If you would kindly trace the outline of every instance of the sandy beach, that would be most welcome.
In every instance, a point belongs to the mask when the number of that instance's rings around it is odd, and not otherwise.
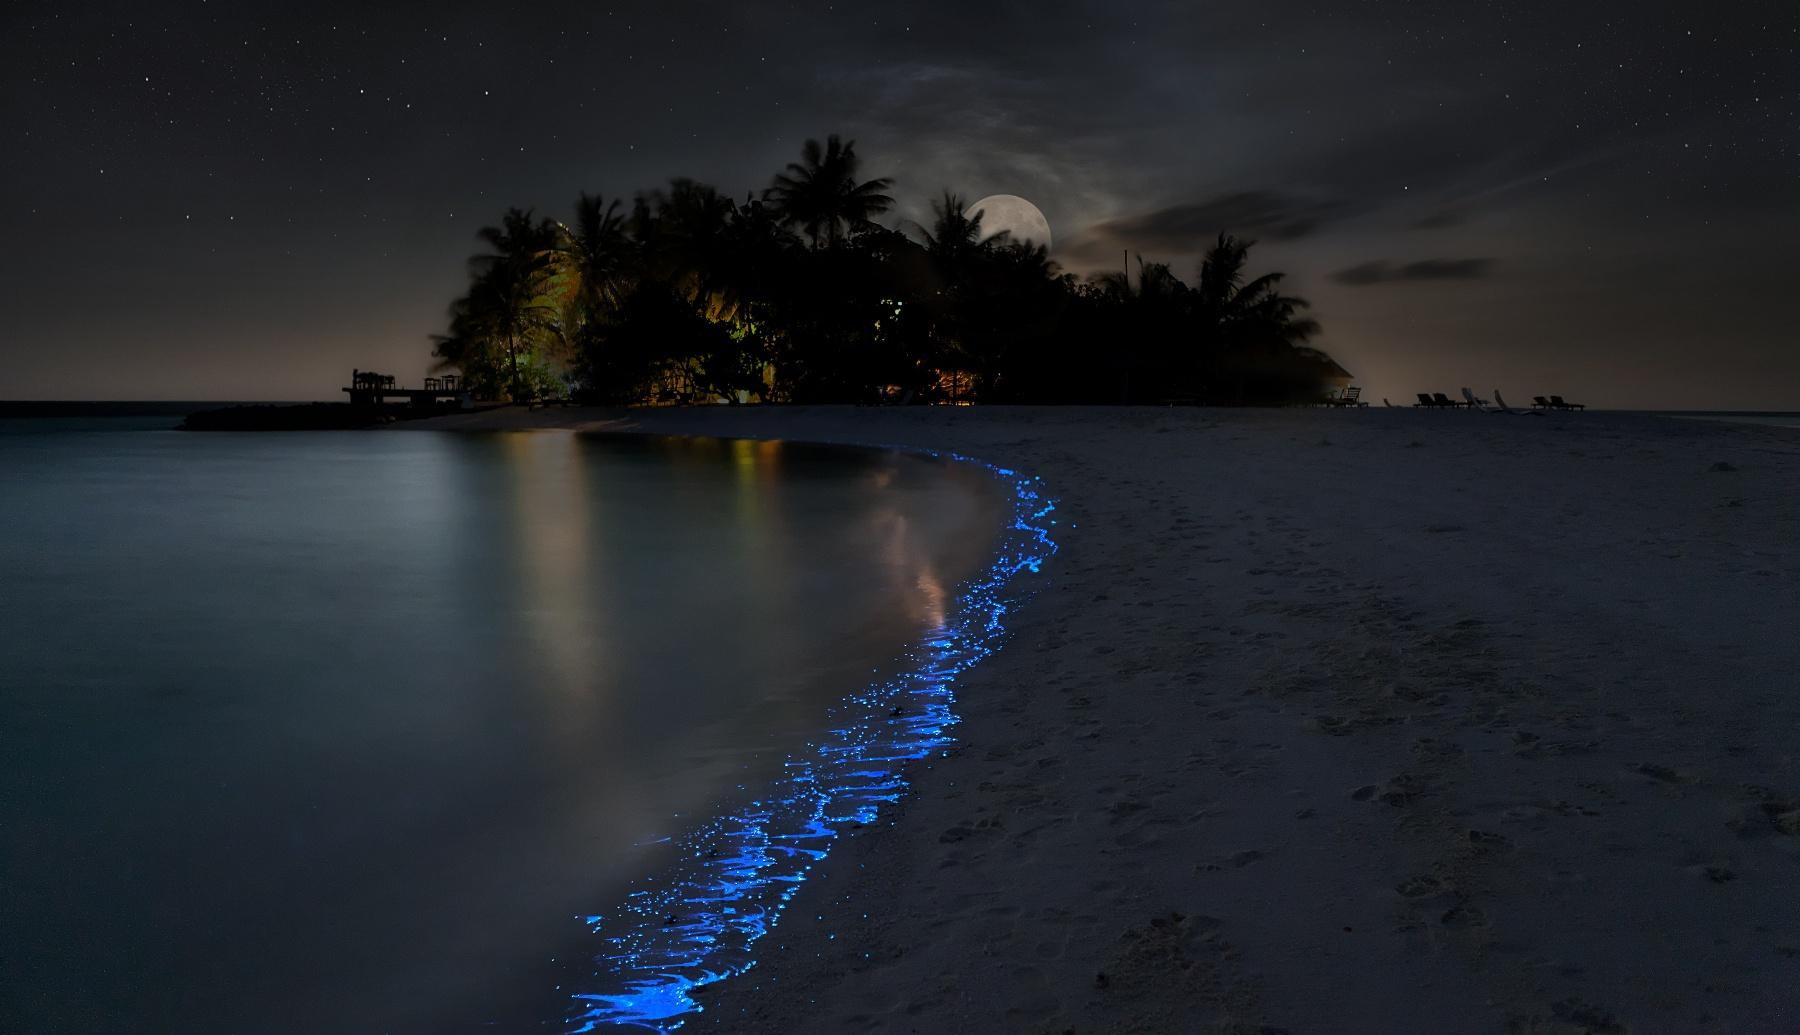
[[[846,839],[801,894],[750,974],[708,989],[695,1028],[758,1032],[1786,1032],[1800,1029],[1800,648],[1800,430],[1621,415],[1508,416],[1414,411],[720,408],[700,410],[507,410],[413,422],[407,427],[560,427],[904,445],[957,451],[1042,476],[1066,520],[1040,593],[1017,613],[1010,644],[964,680],[959,748],[916,774],[915,791],[878,826]]]

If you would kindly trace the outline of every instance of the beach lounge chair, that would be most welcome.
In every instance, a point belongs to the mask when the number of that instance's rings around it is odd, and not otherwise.
[[[1509,415],[1542,415],[1534,410],[1515,410],[1507,405],[1499,390],[1495,389],[1493,393],[1495,406],[1491,412]]]
[[[1468,407],[1475,409],[1484,409],[1488,405],[1487,400],[1481,399],[1475,396],[1469,388],[1463,386],[1461,393]]]
[[[1547,409],[1551,408],[1551,403],[1544,396],[1533,396],[1533,409]]]
[[[1461,408],[1464,404],[1450,399],[1442,393],[1433,393],[1433,404],[1440,407],[1451,408]]]
[[[1419,401],[1413,405],[1415,408],[1424,407],[1436,407],[1437,404],[1428,393],[1416,393]]]
[[[1560,395],[1551,395],[1549,403],[1551,408],[1566,410],[1585,410],[1585,404],[1571,403],[1565,401]]]

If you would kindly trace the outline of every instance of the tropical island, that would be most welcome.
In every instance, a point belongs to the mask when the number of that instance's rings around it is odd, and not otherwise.
[[[682,178],[630,200],[582,194],[568,224],[515,207],[479,235],[487,250],[470,258],[468,287],[452,305],[447,333],[434,338],[439,370],[456,371],[474,398],[518,402],[562,397],[597,404],[816,403],[1122,403],[1284,404],[1319,401],[1347,376],[1326,354],[1307,344],[1320,330],[1303,299],[1282,293],[1282,273],[1249,274],[1250,243],[1222,230],[1189,283],[1167,265],[1137,258],[1118,270],[1082,279],[1058,269],[1042,243],[983,228],[983,213],[949,190],[933,203],[931,226],[885,227],[875,219],[895,207],[891,177],[866,177],[854,143],[834,136],[806,142],[802,154],[762,192],[738,201],[703,183]]]

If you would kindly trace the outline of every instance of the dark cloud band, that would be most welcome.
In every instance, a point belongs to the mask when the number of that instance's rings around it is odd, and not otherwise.
[[[1430,259],[1401,264],[1384,261],[1372,261],[1342,270],[1332,275],[1332,279],[1339,284],[1356,287],[1402,282],[1485,279],[1491,276],[1497,262],[1489,258],[1462,258],[1458,259]]]

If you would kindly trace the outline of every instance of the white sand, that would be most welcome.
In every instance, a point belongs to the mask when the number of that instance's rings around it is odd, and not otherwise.
[[[633,412],[623,422],[638,430],[910,444],[961,451],[1043,475],[1069,521],[1042,593],[1017,614],[1012,642],[964,682],[962,747],[919,777],[890,824],[847,839],[800,896],[752,973],[712,989],[697,1027],[759,1032],[1800,1032],[1800,431],[1598,414],[1534,417],[1392,411],[719,409]],[[509,412],[428,422],[437,426],[596,422],[593,412]]]

